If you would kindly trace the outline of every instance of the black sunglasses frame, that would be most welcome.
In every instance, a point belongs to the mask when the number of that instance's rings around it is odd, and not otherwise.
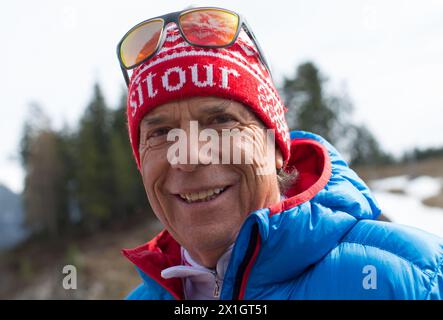
[[[145,20],[132,27],[122,38],[117,45],[117,54],[120,66],[127,86],[129,87],[129,79],[128,70],[135,68],[146,61],[153,57],[163,45],[166,37],[165,27],[170,23],[176,23],[180,33],[185,41],[190,45],[195,47],[218,48],[228,47],[235,43],[240,33],[242,28],[250,38],[257,49],[259,58],[268,71],[272,79],[271,70],[263,51],[259,43],[246,20],[242,15],[227,9],[216,7],[197,7],[195,8],[187,9],[170,13]],[[224,11],[237,16],[239,20],[237,30],[231,42],[222,46],[206,45],[197,45],[190,42],[184,34],[179,20],[180,16],[195,11],[205,10],[206,9],[212,9]],[[142,25],[155,20],[162,20],[163,24],[161,34],[156,48],[151,55],[134,65],[130,67],[126,67],[123,63],[121,57],[121,47],[123,42],[129,34]]]

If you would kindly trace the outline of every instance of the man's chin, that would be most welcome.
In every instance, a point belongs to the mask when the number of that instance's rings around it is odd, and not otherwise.
[[[224,252],[235,240],[235,235],[237,234],[228,233],[224,230],[216,231],[211,228],[205,227],[201,228],[192,228],[192,230],[189,230],[187,238],[182,245],[187,249],[189,248],[193,251],[207,252],[216,251],[220,251]],[[189,235],[193,234],[192,235],[192,239],[189,239]]]

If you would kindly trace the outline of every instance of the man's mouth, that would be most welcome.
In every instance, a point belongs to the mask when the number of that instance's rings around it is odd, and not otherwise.
[[[228,187],[227,185],[226,187],[220,188],[215,188],[201,191],[197,192],[187,193],[180,193],[179,195],[181,199],[188,203],[203,202],[209,201],[214,199],[216,198],[225,191]]]

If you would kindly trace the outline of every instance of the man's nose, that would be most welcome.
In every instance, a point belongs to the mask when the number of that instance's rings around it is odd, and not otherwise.
[[[183,152],[187,154],[178,154],[178,161],[171,165],[172,168],[188,172],[191,172],[195,170],[200,166],[211,164],[211,160],[208,152],[201,152],[203,146],[209,142],[205,141],[199,141],[200,132],[196,121],[191,121],[189,125],[183,128],[183,135],[177,143],[182,144],[178,146],[178,153]]]

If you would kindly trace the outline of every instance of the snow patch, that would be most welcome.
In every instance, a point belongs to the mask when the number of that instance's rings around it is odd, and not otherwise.
[[[421,199],[421,200],[437,195],[440,191],[442,187],[442,179],[428,176],[423,176],[411,179],[408,175],[403,175],[401,176],[392,177],[376,180],[371,182],[370,184],[373,189],[378,191],[382,191],[401,190],[406,194],[414,198]]]
[[[392,221],[396,223],[407,225],[418,228],[437,235],[443,238],[443,209],[430,207],[426,206],[418,199],[403,195],[399,195],[386,192],[375,191],[374,195],[382,209],[383,214],[386,216]]]
[[[443,184],[442,179],[428,176],[423,176],[411,179],[407,175],[375,180],[370,183],[373,193],[381,208],[384,215],[396,223],[403,224],[418,228],[437,235],[443,238],[443,208],[438,208],[430,207],[423,204],[422,200],[439,194]],[[390,190],[399,190],[404,192],[404,194],[395,194],[388,191]]]
[[[406,185],[406,193],[419,199],[424,200],[424,199],[438,195],[442,187],[442,183],[441,179],[431,177],[427,176],[423,176],[412,180]]]

